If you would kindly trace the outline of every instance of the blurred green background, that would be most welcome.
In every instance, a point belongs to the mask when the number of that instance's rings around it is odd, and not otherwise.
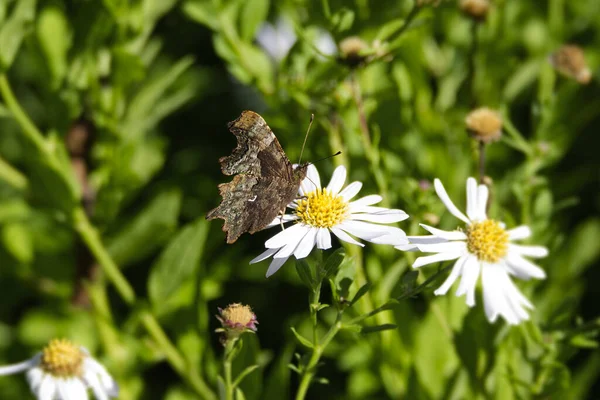
[[[549,276],[545,281],[517,284],[536,306],[530,323],[510,329],[501,321],[489,326],[483,315],[480,296],[473,311],[453,296],[435,298],[430,291],[404,302],[378,322],[396,322],[398,330],[375,335],[341,334],[329,348],[318,374],[330,383],[313,385],[308,398],[355,399],[420,398],[598,398],[600,357],[595,339],[598,328],[600,229],[599,93],[600,3],[596,0],[494,1],[484,21],[472,19],[456,2],[419,2],[396,0],[229,0],[102,0],[0,0],[0,72],[44,138],[42,146],[23,131],[3,89],[0,104],[0,364],[5,365],[29,358],[54,337],[67,337],[88,347],[120,383],[123,399],[191,399],[199,397],[166,361],[162,347],[145,331],[141,310],[151,309],[188,364],[215,391],[221,348],[215,333],[217,308],[236,301],[252,306],[260,323],[257,335],[247,337],[237,368],[257,362],[262,367],[243,382],[246,399],[291,399],[299,380],[286,366],[300,351],[289,328],[307,325],[307,295],[290,260],[273,278],[264,278],[268,263],[249,264],[273,232],[246,235],[228,246],[218,221],[204,222],[204,214],[220,202],[216,184],[230,180],[221,174],[217,158],[229,154],[236,142],[225,126],[247,108],[259,112],[275,132],[291,161],[297,161],[311,112],[316,118],[302,158],[313,161],[342,150],[343,155],[317,164],[324,182],[337,164],[347,165],[350,179],[364,182],[361,194],[383,194],[385,206],[404,209],[412,218],[397,225],[410,234],[423,234],[419,221],[452,230],[456,225],[428,184],[438,176],[460,209],[464,205],[464,180],[477,174],[477,147],[465,132],[464,117],[476,105],[498,109],[506,122],[502,141],[488,146],[486,174],[493,180],[491,214],[511,226],[528,223],[535,232],[531,242],[548,246],[551,255],[540,263]],[[415,256],[371,244],[363,251],[349,249],[352,259],[344,274],[374,282],[369,301],[376,306],[403,292],[403,278]],[[82,204],[106,248],[137,294],[137,302],[128,305],[101,272],[73,214]],[[586,85],[557,73],[548,60],[551,53],[567,42],[581,46],[594,78]],[[0,399],[30,398],[24,376],[0,377]],[[361,37],[363,48],[355,55],[337,46],[350,36]],[[279,44],[275,53],[257,37],[266,22],[274,24],[269,39]],[[432,308],[446,315],[450,335],[444,335]],[[296,37],[286,48],[290,34],[277,29],[277,21]],[[361,264],[365,277],[356,277],[352,263]],[[367,119],[369,139],[361,125],[361,111]]]

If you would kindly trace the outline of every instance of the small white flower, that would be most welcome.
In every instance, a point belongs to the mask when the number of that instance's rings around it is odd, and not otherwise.
[[[466,216],[453,204],[439,179],[434,180],[434,186],[437,194],[451,214],[466,223],[466,230],[445,231],[423,224],[419,224],[433,235],[408,237],[411,245],[396,247],[402,250],[412,250],[417,249],[423,252],[438,254],[417,258],[412,267],[416,268],[436,262],[458,259],[447,279],[434,293],[438,295],[444,295],[458,278],[463,276],[455,295],[461,296],[466,294],[466,304],[471,307],[475,305],[475,288],[481,272],[482,286],[485,312],[489,322],[494,322],[500,314],[510,324],[517,324],[524,320],[528,320],[529,316],[525,308],[533,309],[533,305],[523,295],[512,282],[510,275],[525,280],[532,278],[544,279],[546,274],[540,267],[527,260],[524,256],[539,258],[547,256],[548,250],[544,247],[513,244],[511,241],[528,238],[531,234],[530,227],[522,226],[506,231],[504,224],[487,218],[486,211],[488,188],[484,185],[477,185],[475,178],[467,178],[467,211]]]
[[[320,177],[314,165],[309,165],[306,176],[299,188],[299,197],[287,206],[295,211],[291,214],[287,214],[275,219],[269,226],[279,226],[282,222],[297,221],[294,225],[280,232],[265,243],[266,251],[250,262],[255,263],[273,257],[266,275],[268,277],[277,271],[292,254],[298,259],[307,257],[315,245],[320,249],[332,248],[330,231],[341,240],[361,246],[365,246],[349,235],[374,243],[398,246],[408,243],[405,233],[399,228],[379,224],[399,222],[409,217],[404,211],[373,206],[381,201],[382,197],[378,195],[370,195],[354,201],[349,201],[356,196],[362,187],[362,182],[353,182],[342,190],[346,177],[346,170],[344,166],[337,167],[327,187],[321,188]]]
[[[338,50],[337,45],[332,36],[329,32],[323,29],[318,29],[317,32],[316,37],[313,43],[314,45],[321,55],[328,56],[332,56],[337,54]]]
[[[77,346],[66,340],[60,340],[54,339],[42,351],[29,360],[16,364],[0,367],[0,375],[6,375],[18,373],[25,371],[31,390],[39,400],[88,400],[87,389],[91,388],[97,400],[107,400],[111,397],[118,397],[118,387],[116,383],[103,366],[90,356],[89,352],[85,348]]]
[[[292,47],[296,43],[297,38],[292,25],[288,20],[282,17],[279,17],[274,25],[270,23],[266,22],[262,24],[257,34],[256,39],[258,43],[269,55],[272,59],[278,62],[285,58]]]

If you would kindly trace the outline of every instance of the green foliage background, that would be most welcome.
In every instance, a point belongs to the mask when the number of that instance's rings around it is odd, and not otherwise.
[[[504,138],[487,149],[486,174],[493,180],[491,214],[511,226],[530,224],[535,235],[530,242],[547,246],[551,255],[540,262],[549,276],[545,281],[517,283],[536,306],[531,321],[510,329],[503,320],[491,326],[485,319],[480,299],[472,311],[454,295],[434,297],[430,288],[367,321],[367,325],[396,324],[396,329],[368,335],[343,330],[327,348],[318,373],[328,384],[313,383],[307,397],[335,399],[594,398],[599,395],[600,354],[597,349],[600,217],[598,138],[600,103],[597,77],[585,86],[556,74],[547,57],[565,42],[582,46],[593,74],[600,64],[600,5],[597,0],[495,1],[486,22],[476,23],[460,11],[456,1],[418,7],[412,1],[270,0],[102,0],[0,0],[0,363],[6,365],[31,357],[53,337],[67,337],[87,347],[109,369],[121,387],[120,399],[215,399],[222,349],[215,334],[217,309],[235,301],[251,305],[260,322],[257,335],[247,335],[233,371],[260,364],[241,386],[246,399],[285,399],[294,396],[299,378],[286,366],[309,351],[298,344],[289,327],[309,331],[307,293],[291,260],[269,280],[264,278],[268,263],[249,265],[273,231],[244,236],[233,245],[226,245],[218,222],[206,222],[203,215],[220,202],[216,185],[229,179],[220,174],[218,160],[236,145],[225,125],[247,108],[261,113],[277,135],[291,160],[297,160],[311,112],[316,118],[303,158],[313,161],[342,150],[343,155],[317,164],[324,180],[338,163],[347,166],[350,179],[365,182],[361,194],[383,194],[385,205],[405,210],[412,218],[397,225],[410,234],[423,234],[419,221],[450,229],[457,225],[424,181],[439,177],[462,209],[465,179],[477,173],[477,146],[465,133],[464,118],[475,104],[499,109],[504,119]],[[367,281],[372,289],[350,310],[355,316],[369,311],[436,273],[435,266],[407,275],[415,255],[371,244],[363,250],[350,247],[336,279],[352,278],[351,296]],[[285,15],[299,38],[283,61],[273,61],[254,41],[261,23]],[[353,69],[333,57],[322,57],[313,43],[322,31],[329,31],[336,42],[357,34],[367,43],[366,64]],[[0,377],[0,399],[21,399],[31,395],[23,376]],[[93,136],[93,143],[79,159],[68,151],[69,133],[79,129]],[[356,100],[359,87],[370,136],[367,141]],[[324,332],[334,316],[327,308],[319,320]],[[74,171],[84,165],[86,186],[82,187]],[[330,303],[331,290],[325,284],[321,301]],[[119,282],[117,265],[127,279]]]

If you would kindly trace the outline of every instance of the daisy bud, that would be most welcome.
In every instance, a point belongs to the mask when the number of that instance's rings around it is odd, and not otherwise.
[[[218,308],[219,312],[217,318],[221,323],[223,327],[216,330],[218,332],[224,332],[224,342],[231,339],[237,339],[243,332],[256,332],[258,322],[255,315],[249,306],[238,303],[232,303],[224,309]]]
[[[501,137],[502,131],[502,120],[498,113],[486,107],[482,107],[474,110],[469,113],[466,118],[465,121],[468,133],[477,140],[486,143],[496,141]]]
[[[477,21],[483,21],[486,19],[490,6],[489,0],[461,0],[459,5],[461,10],[467,15]]]
[[[340,61],[341,61],[351,67],[356,67],[363,63],[366,59],[366,57],[360,53],[369,47],[360,37],[355,36],[351,36],[344,39],[339,43],[340,57]]]
[[[578,83],[585,84],[589,83],[592,77],[592,74],[585,61],[583,50],[579,47],[574,45],[564,45],[556,51],[550,56],[550,61],[553,66],[558,72],[567,77],[575,79]]]

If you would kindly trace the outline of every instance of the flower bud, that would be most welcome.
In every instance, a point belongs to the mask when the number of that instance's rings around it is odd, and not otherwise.
[[[567,77],[575,79],[578,83],[585,84],[589,83],[592,77],[592,74],[585,61],[583,50],[579,47],[574,45],[564,45],[556,51],[550,56],[550,62],[558,72]]]
[[[366,55],[360,54],[369,46],[359,37],[355,36],[351,36],[344,39],[339,43],[340,57],[340,61],[346,64],[351,67],[356,67],[362,64],[366,59]]]
[[[223,326],[215,331],[224,333],[224,341],[238,338],[243,332],[255,332],[257,329],[256,325],[258,324],[256,317],[249,306],[238,303],[229,304],[225,309],[218,308],[219,314],[216,316]]]
[[[478,21],[483,21],[486,19],[490,6],[489,0],[460,0],[460,8],[465,14]]]
[[[502,120],[498,113],[486,107],[481,107],[470,112],[466,117],[465,121],[468,133],[477,140],[486,143],[496,141],[501,137],[502,131]]]

